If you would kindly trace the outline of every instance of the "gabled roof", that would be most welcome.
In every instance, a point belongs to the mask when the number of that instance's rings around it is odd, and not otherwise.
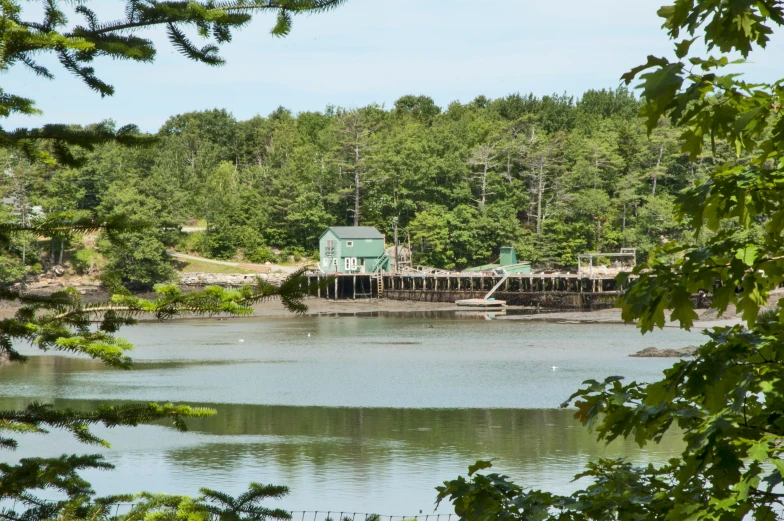
[[[328,228],[330,230],[340,239],[383,239],[383,235],[374,227],[370,226],[359,226],[355,227],[351,226],[333,226]]]

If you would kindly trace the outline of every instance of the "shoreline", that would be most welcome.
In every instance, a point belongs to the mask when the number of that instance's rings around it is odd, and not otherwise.
[[[493,310],[481,310],[460,308],[450,303],[390,300],[384,299],[342,300],[338,301],[308,297],[303,302],[308,306],[308,310],[300,316],[341,315],[365,315],[374,313],[395,314],[434,312],[462,312],[471,313],[478,317],[484,315],[493,314]],[[576,324],[609,324],[635,326],[622,320],[620,309],[612,308],[592,311],[555,310],[529,314],[498,314],[493,318],[497,320],[524,322],[547,322],[565,325]],[[298,316],[286,310],[278,299],[258,303],[254,305],[252,314],[241,316],[222,315],[208,316],[182,316],[171,320],[181,321],[212,318],[224,320],[233,319],[276,318],[294,318]],[[725,318],[716,318],[713,310],[701,310],[700,316],[694,323],[694,329],[740,324],[740,319],[732,312],[725,313]],[[0,319],[11,318],[20,307],[12,304],[0,307]],[[152,317],[139,317],[139,322],[152,322],[158,320]],[[668,312],[665,327],[679,327],[677,323],[670,322]],[[505,311],[529,310],[533,308],[507,307]]]

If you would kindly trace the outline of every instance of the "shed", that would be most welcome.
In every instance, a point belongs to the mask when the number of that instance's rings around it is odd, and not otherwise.
[[[385,237],[375,227],[367,226],[331,226],[320,237],[319,244],[320,262],[319,267],[322,272],[341,273],[370,273],[390,270],[390,258],[385,252]]]
[[[530,262],[518,262],[516,255],[515,248],[511,246],[500,247],[499,264],[488,264],[465,269],[466,272],[495,272],[513,274],[532,274]]]

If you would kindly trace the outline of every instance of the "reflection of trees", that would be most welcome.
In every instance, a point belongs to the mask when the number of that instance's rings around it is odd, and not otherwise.
[[[227,468],[250,461],[262,466],[274,466],[291,469],[303,466],[340,466],[382,469],[392,461],[449,456],[469,460],[480,458],[497,458],[503,467],[532,469],[575,458],[617,457],[624,456],[664,459],[676,453],[681,448],[676,436],[667,436],[660,446],[651,449],[660,456],[643,455],[632,442],[618,442],[606,447],[599,443],[572,418],[573,411],[546,409],[537,410],[515,409],[417,409],[300,407],[230,404],[208,404],[219,412],[216,416],[189,422],[191,431],[215,436],[215,442],[167,451],[167,456],[184,468],[216,469]],[[56,406],[91,410],[101,402],[80,400],[56,400]],[[19,408],[27,399],[0,399],[1,408]]]

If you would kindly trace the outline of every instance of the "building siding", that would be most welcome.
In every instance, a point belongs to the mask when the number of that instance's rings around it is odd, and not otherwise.
[[[319,244],[320,264],[321,270],[325,272],[352,273],[360,273],[360,267],[364,266],[364,272],[372,272],[377,268],[376,260],[384,254],[385,248],[384,239],[364,239],[339,238],[330,228],[320,238]],[[346,270],[345,258],[357,258],[357,270]],[[333,241],[334,248],[329,253],[327,249],[328,241]],[[389,267],[388,263],[382,268],[388,271]]]

